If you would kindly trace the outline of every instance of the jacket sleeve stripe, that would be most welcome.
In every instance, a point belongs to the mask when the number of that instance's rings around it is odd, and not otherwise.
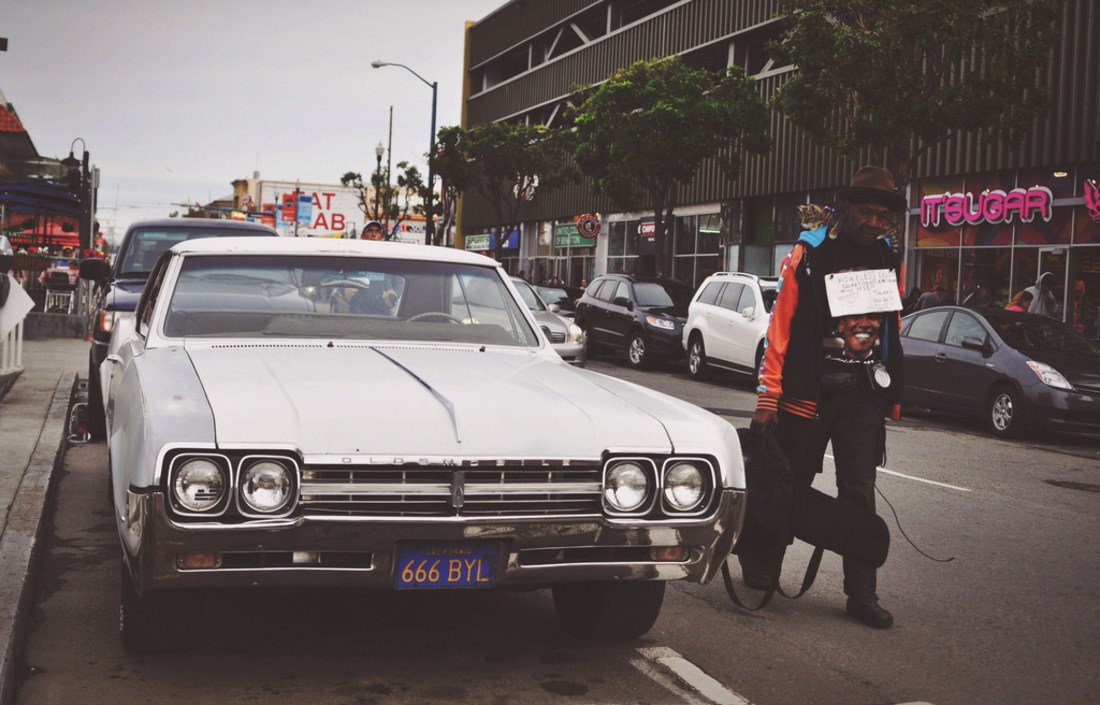
[[[790,336],[791,321],[799,300],[799,285],[796,275],[798,265],[803,255],[804,247],[796,245],[783,261],[780,274],[779,291],[771,316],[766,338],[765,352],[759,375],[759,384],[757,390],[760,397],[771,397],[777,400],[782,394],[782,372]]]

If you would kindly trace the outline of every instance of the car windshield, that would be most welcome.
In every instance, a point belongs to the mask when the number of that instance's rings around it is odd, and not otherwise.
[[[554,287],[545,287],[541,286],[537,288],[541,298],[547,303],[568,304],[572,302],[568,292],[563,289]]]
[[[188,240],[213,237],[264,235],[269,234],[262,231],[251,231],[243,229],[232,229],[171,227],[173,228],[143,228],[133,232],[118,268],[120,276],[147,277],[158,257],[164,252],[176,244]]]
[[[202,337],[333,338],[368,340],[407,340],[535,347],[539,340],[495,267],[415,260],[313,255],[185,255],[161,329],[168,338]]]
[[[763,300],[763,304],[766,312],[771,313],[775,301],[777,297],[778,291],[777,286],[775,282],[768,282],[760,281],[761,293]]]
[[[638,305],[644,307],[686,307],[690,301],[694,292],[686,286],[670,282],[638,282],[634,284],[635,297]]]
[[[1004,341],[1013,348],[1023,351],[1036,350],[1076,353],[1100,357],[1100,350],[1070,327],[1056,320],[1038,317],[1008,316],[990,317],[990,321]]]
[[[531,285],[521,280],[517,281],[513,282],[522,300],[529,309],[535,311],[543,311],[548,309],[542,299],[537,295]]]

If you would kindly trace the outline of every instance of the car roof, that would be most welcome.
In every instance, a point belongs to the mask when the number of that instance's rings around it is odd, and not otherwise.
[[[720,279],[738,277],[745,277],[761,283],[778,283],[779,276],[762,276],[745,272],[724,271],[712,273],[707,279]]]
[[[278,235],[277,231],[266,225],[254,222],[223,219],[201,218],[175,218],[148,219],[134,222],[127,228],[127,232],[139,229],[177,229],[200,230],[207,229],[228,230],[237,230],[255,232],[264,232],[271,235]]]
[[[635,274],[631,273],[606,273],[595,278],[597,279],[610,278],[617,278],[626,280],[632,282],[645,282],[668,283],[687,286],[684,282],[674,278],[662,276]]]
[[[432,246],[408,243],[328,238],[298,238],[288,237],[266,238],[244,237],[222,237],[186,240],[173,246],[172,251],[183,254],[250,255],[302,255],[367,256],[451,262],[472,265],[501,267],[500,263],[484,255],[446,247]]]

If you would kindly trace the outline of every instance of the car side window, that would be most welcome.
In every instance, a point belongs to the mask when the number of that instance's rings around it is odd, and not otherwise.
[[[976,337],[984,341],[987,335],[986,331],[974,317],[968,314],[960,312],[955,312],[948,325],[947,332],[945,338],[945,344],[955,346],[961,346],[964,338],[969,337]]]
[[[725,288],[722,292],[719,301],[719,305],[723,308],[733,311],[738,310],[737,306],[744,288],[743,284],[731,282],[727,284]]]
[[[705,285],[697,300],[699,303],[710,304],[715,304],[717,300],[722,287],[722,282],[718,281],[713,281]]]
[[[619,298],[624,298],[629,301],[632,300],[630,286],[627,282],[619,282],[618,286],[611,300],[614,301]]]
[[[614,293],[617,289],[618,283],[616,280],[609,280],[604,281],[596,294],[593,294],[597,299],[610,302],[614,297]]]
[[[747,315],[750,308],[755,312],[757,305],[755,292],[752,286],[745,285],[743,288],[737,307],[737,311],[743,315]]]
[[[934,311],[918,316],[909,327],[907,337],[934,342],[938,342],[945,321],[950,311]]]
[[[165,255],[157,263],[139,303],[137,332],[144,337],[148,335],[153,311],[158,300],[167,266],[171,258]]]

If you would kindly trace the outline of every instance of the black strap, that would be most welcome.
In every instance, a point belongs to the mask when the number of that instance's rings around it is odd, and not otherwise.
[[[797,599],[804,595],[814,583],[824,551],[822,547],[815,547],[808,564],[799,592],[794,595],[790,595],[785,592],[779,583],[779,575],[782,565],[782,555],[779,561],[774,563],[769,570],[769,583],[759,603],[753,607],[747,606],[738,596],[735,589],[729,567],[729,558],[722,563],[722,572],[725,589],[732,602],[741,608],[750,611],[756,611],[766,606],[776,592],[789,599]]]

